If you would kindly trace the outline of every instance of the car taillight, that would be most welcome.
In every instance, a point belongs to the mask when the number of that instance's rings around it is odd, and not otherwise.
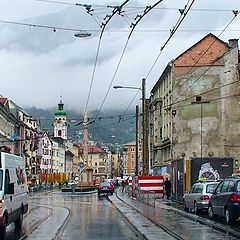
[[[201,200],[206,201],[210,199],[208,195],[204,195],[200,197]]]
[[[102,189],[103,189],[103,186],[100,186],[97,188]]]
[[[230,201],[231,200],[233,202],[240,202],[240,195],[236,194],[232,194],[231,197]]]
[[[110,189],[112,189],[114,187],[111,185],[107,187]]]

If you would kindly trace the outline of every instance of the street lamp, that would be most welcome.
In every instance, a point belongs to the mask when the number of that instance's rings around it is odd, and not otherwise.
[[[146,175],[148,171],[147,170],[148,165],[147,161],[147,157],[146,150],[147,150],[146,145],[147,144],[146,137],[146,129],[145,112],[145,86],[146,84],[145,79],[142,79],[142,88],[138,87],[128,86],[123,86],[117,85],[112,87],[115,89],[133,89],[140,90],[142,94],[142,138],[143,142],[142,147],[142,151],[143,169],[143,175]],[[137,143],[137,138],[136,140],[136,145]],[[138,167],[137,165],[136,167]]]
[[[74,35],[75,37],[84,38],[89,37],[93,34],[85,32],[77,32],[79,33],[75,33]]]

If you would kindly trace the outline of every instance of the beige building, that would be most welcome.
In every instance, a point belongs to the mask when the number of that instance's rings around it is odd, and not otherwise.
[[[88,163],[91,169],[92,167],[93,171],[93,179],[107,178],[107,152],[101,148],[96,146],[97,145],[88,145]],[[80,146],[80,157],[83,158],[83,146]]]
[[[120,160],[119,155],[117,152],[116,154],[112,154],[112,169],[111,173],[112,171],[112,175],[113,179],[115,177],[119,177],[120,175]]]
[[[239,122],[240,111],[239,102],[239,52],[237,40],[230,40],[227,44],[212,34],[209,34],[168,64],[160,77],[151,91],[151,104],[150,109],[151,113],[150,122],[150,156],[152,157],[154,174],[161,174],[161,167],[167,169],[173,160],[179,160],[211,158],[233,158],[236,170],[240,167],[240,150],[239,146],[240,136],[239,131],[240,127]]]

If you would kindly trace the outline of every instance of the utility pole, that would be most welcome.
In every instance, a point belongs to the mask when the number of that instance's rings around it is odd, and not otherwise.
[[[84,127],[83,134],[84,135],[83,142],[83,157],[85,165],[85,167],[89,167],[88,160],[88,139],[89,141],[88,136],[89,138],[88,129],[88,121],[87,112],[84,113],[83,129]]]
[[[142,82],[142,151],[143,169],[143,175],[148,175],[147,169],[148,161],[147,163],[147,158],[146,137],[146,121],[145,104],[145,97],[146,81],[143,77]]]
[[[138,129],[139,113],[139,108],[140,107],[136,106],[136,145],[135,150],[136,148],[135,153],[135,159],[136,157],[135,164],[135,176],[138,176],[138,164],[139,166],[138,159],[138,154],[139,156],[138,151]]]

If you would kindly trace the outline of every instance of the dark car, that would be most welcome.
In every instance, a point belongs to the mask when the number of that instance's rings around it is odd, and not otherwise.
[[[114,185],[109,182],[102,182],[98,187],[98,195],[99,197],[101,193],[108,193],[106,194],[111,193],[109,194],[113,195],[114,189]]]
[[[209,201],[208,214],[210,218],[214,218],[216,216],[225,217],[225,220],[227,224],[232,224],[240,215],[240,177],[228,177],[219,184],[213,193]]]

